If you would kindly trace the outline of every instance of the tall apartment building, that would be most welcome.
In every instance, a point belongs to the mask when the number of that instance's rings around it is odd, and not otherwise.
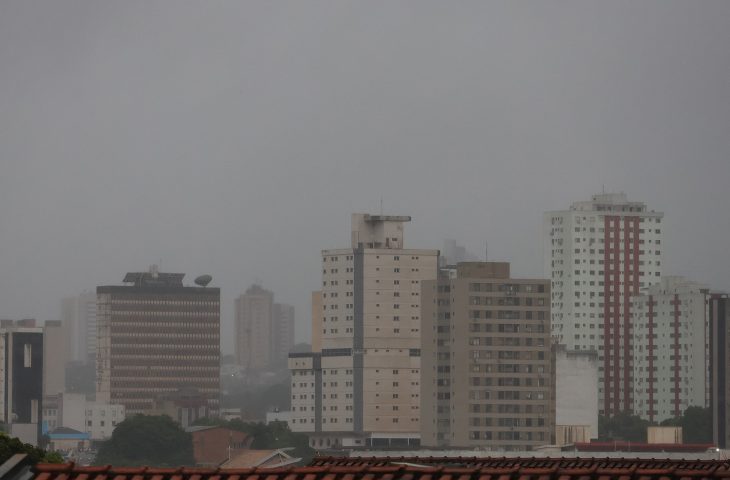
[[[97,323],[96,317],[97,307],[96,303],[97,297],[95,292],[85,292],[77,296],[64,298],[62,302],[62,323],[68,335],[66,340],[70,354],[70,360],[75,362],[92,363],[96,361]]]
[[[43,377],[43,329],[35,326],[35,320],[29,319],[15,322],[8,320],[0,320],[0,421],[9,426],[9,432],[12,436],[20,438],[23,442],[37,445],[41,435],[42,421]]]
[[[730,449],[730,297],[726,294],[712,294],[709,303],[710,343],[710,363],[711,387],[710,402],[713,418],[713,442],[721,449]]]
[[[661,282],[647,288],[640,294],[632,298],[631,311],[633,362],[633,391],[634,413],[651,421],[660,422],[680,415],[690,406],[704,407],[709,405],[709,317],[708,313],[709,289],[679,276],[661,277]]]
[[[161,273],[154,265],[149,272],[130,272],[124,278],[124,286],[97,286],[98,310],[97,400],[108,403],[124,405],[127,414],[144,413],[155,408],[155,399],[184,389],[194,389],[206,397],[212,411],[217,411],[219,401],[220,344],[220,292],[219,288],[183,286],[183,273]]]
[[[658,282],[661,275],[662,213],[649,211],[644,203],[628,201],[626,194],[600,194],[593,196],[591,200],[574,202],[568,210],[547,212],[544,216],[544,250],[545,272],[552,282],[551,304],[553,336],[569,350],[584,350],[597,352],[601,366],[599,370],[599,413],[609,415],[629,410],[633,407],[630,306],[632,296],[640,293],[640,289]]]
[[[292,378],[292,430],[307,433],[313,446],[405,446],[418,444],[420,435],[420,390],[421,282],[437,278],[438,250],[405,249],[403,226],[411,217],[361,214],[352,214],[351,247],[322,251],[321,319],[313,319],[313,325],[321,325],[321,335],[313,335],[321,345],[321,351],[303,354],[290,354],[289,362]]]
[[[421,438],[423,445],[434,447],[488,448],[494,450],[528,450],[533,447],[551,443],[555,422],[555,378],[550,337],[550,281],[544,280],[510,278],[509,262],[464,262],[453,268],[442,269],[438,280],[423,281],[422,323]]]
[[[273,300],[273,293],[263,288],[259,285],[253,285],[235,300],[235,311],[236,359],[237,363],[246,369],[256,370],[269,368],[271,361],[271,347]]]

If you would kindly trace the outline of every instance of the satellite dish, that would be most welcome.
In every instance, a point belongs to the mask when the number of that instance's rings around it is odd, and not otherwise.
[[[195,278],[194,283],[200,286],[205,287],[212,281],[212,276],[210,275],[202,275]]]

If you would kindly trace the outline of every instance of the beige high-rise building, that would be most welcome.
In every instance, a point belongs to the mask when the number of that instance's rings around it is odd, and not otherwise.
[[[313,342],[321,344],[321,351],[289,355],[289,365],[292,376],[292,430],[309,434],[311,445],[317,448],[338,446],[405,447],[418,445],[420,434],[420,392],[421,282],[437,278],[438,250],[404,249],[403,226],[411,217],[361,214],[352,214],[351,248],[322,250],[321,317],[313,318],[313,325],[321,324],[321,331],[313,333]],[[319,308],[313,301],[313,315]]]
[[[509,264],[500,262],[466,262],[440,270],[439,280],[423,282],[423,312],[421,404],[421,437],[423,446],[439,447],[485,448],[501,450],[526,450],[552,442],[555,418],[555,376],[550,334],[550,280],[510,278]]]
[[[257,370],[269,368],[271,361],[271,347],[273,300],[273,293],[258,285],[251,285],[246,292],[238,297],[235,302],[235,311],[236,359],[238,364],[248,370]]]
[[[154,265],[149,272],[131,272],[126,274],[123,286],[97,286],[98,307],[97,386],[97,401],[124,405],[127,414],[145,413],[155,408],[156,399],[181,391],[196,391],[207,400],[210,410],[217,413],[219,402],[220,364],[220,288],[183,286],[183,273],[161,273]]]

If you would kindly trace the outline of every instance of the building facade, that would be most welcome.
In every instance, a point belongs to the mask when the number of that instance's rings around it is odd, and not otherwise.
[[[568,351],[564,345],[555,345],[556,359],[555,363],[556,381],[556,431],[576,433],[576,431],[585,432],[583,442],[598,438],[598,393],[596,387],[598,380],[599,363],[597,353],[590,351]],[[566,438],[558,433],[556,436]],[[562,439],[557,438],[559,444]]]
[[[258,285],[251,285],[246,292],[238,297],[235,302],[235,331],[236,341],[235,350],[237,363],[245,370],[271,370],[286,367],[288,354],[294,343],[294,307],[286,304],[274,303],[274,293]]]
[[[62,302],[62,323],[67,334],[67,346],[71,361],[86,363],[96,362],[97,326],[96,314],[97,310],[96,302],[97,297],[95,292],[85,292],[77,296],[64,298]]]
[[[437,278],[438,250],[405,249],[403,226],[411,217],[359,214],[352,214],[351,248],[322,250],[321,318],[312,321],[322,327],[316,335],[321,351],[303,354],[290,354],[289,362],[292,378],[292,430],[309,434],[312,446],[410,446],[419,444],[420,430],[420,391],[421,281]]]
[[[67,364],[70,360],[67,326],[61,321],[56,320],[54,321],[46,321],[43,328],[44,336],[44,357],[43,375],[44,379],[43,390],[43,396],[54,395],[64,392],[66,384],[66,368]]]
[[[82,394],[61,393],[61,394],[45,397],[43,408],[43,426],[44,432],[51,432],[59,428],[68,428],[88,434],[91,440],[105,440],[110,438],[117,425],[125,419],[126,415],[123,405],[107,404],[89,400]]]
[[[730,449],[730,300],[729,294],[712,294],[709,303],[710,343],[710,382],[711,388],[710,401],[713,418],[713,442],[721,449]]]
[[[442,269],[438,280],[423,282],[423,309],[421,407],[421,439],[423,445],[434,447],[485,448],[495,450],[528,450],[537,446],[551,443],[555,422],[555,379],[550,337],[550,280],[516,279],[510,277],[509,262],[464,262],[453,268]]]
[[[679,277],[662,277],[660,282],[647,288],[640,294],[632,298],[631,310],[633,361],[633,412],[643,418],[656,422],[679,416],[690,406],[709,407],[710,378],[709,373],[709,317],[708,312],[709,290],[704,286]]]
[[[289,352],[294,345],[294,333],[295,321],[294,306],[285,304],[274,303],[273,307],[271,340],[271,350],[272,364],[275,366],[286,366]]]
[[[545,272],[552,282],[551,304],[553,336],[569,350],[596,352],[601,363],[598,382],[599,413],[605,416],[632,409],[633,401],[630,307],[632,296],[639,294],[641,289],[659,281],[662,270],[662,213],[648,210],[644,203],[629,201],[625,194],[598,194],[589,201],[574,202],[568,210],[547,212],[544,216],[544,248]]]
[[[10,435],[20,438],[23,442],[37,445],[40,439],[42,423],[43,375],[43,329],[35,326],[35,320],[30,319],[15,322],[8,320],[0,320],[0,371],[2,375],[0,379],[0,421],[9,426]]]
[[[219,288],[182,286],[183,274],[158,272],[155,266],[148,272],[131,272],[124,277],[124,286],[97,286],[99,343],[97,350],[97,400],[107,403],[124,405],[127,414],[144,413],[154,408],[156,399],[183,389],[194,389],[207,398],[212,411],[217,412],[219,401],[220,347],[220,292]]]

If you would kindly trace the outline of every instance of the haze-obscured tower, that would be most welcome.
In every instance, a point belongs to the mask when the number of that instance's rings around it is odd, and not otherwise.
[[[207,399],[211,411],[217,412],[219,401],[220,345],[220,288],[183,286],[184,273],[161,273],[154,265],[149,272],[129,272],[124,279],[125,286],[97,286],[98,308],[97,314],[99,339],[97,361],[97,400],[124,405],[127,414],[144,413],[154,408],[156,399],[183,390],[194,390]]]
[[[595,351],[602,367],[599,371],[599,414],[610,415],[633,409],[633,402],[631,329],[630,314],[631,296],[639,294],[641,289],[659,281],[662,270],[661,260],[662,240],[662,213],[648,210],[644,203],[628,201],[626,194],[595,194],[590,201],[574,202],[568,210],[544,213],[544,250],[545,274],[552,282],[551,304],[553,336],[570,351]]]
[[[260,370],[269,368],[271,363],[271,347],[273,303],[273,293],[263,288],[259,285],[253,285],[235,300],[235,313],[236,357],[237,363],[247,370]]]
[[[352,214],[351,248],[322,250],[321,319],[313,320],[313,325],[321,324],[321,335],[312,335],[321,346],[321,352],[290,354],[289,361],[292,377],[292,430],[307,433],[313,446],[418,446],[420,434],[420,389],[421,281],[437,278],[438,250],[404,249],[403,226],[411,217],[361,214]]]
[[[64,298],[62,302],[62,324],[68,336],[66,340],[71,361],[87,363],[96,361],[97,328],[96,314],[97,310],[96,302],[97,297],[95,292],[85,292],[77,296]]]
[[[423,310],[421,409],[421,433],[423,445],[433,447],[491,448],[510,451],[530,449],[537,446],[551,443],[555,424],[555,382],[550,339],[550,284],[548,280],[510,278],[509,262],[463,262],[452,268],[442,269],[438,280],[423,281]]]

